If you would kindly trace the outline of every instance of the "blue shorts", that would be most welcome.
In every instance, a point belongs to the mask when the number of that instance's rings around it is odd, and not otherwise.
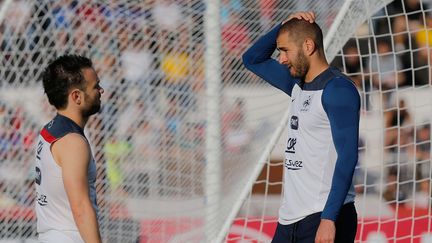
[[[273,243],[314,243],[317,230],[321,220],[321,212],[312,214],[301,220],[295,223],[287,225],[282,225],[278,223],[272,242]],[[355,208],[354,203],[346,203],[341,209],[337,220],[336,221],[336,234],[335,243],[349,243],[354,242],[357,228],[357,214]]]

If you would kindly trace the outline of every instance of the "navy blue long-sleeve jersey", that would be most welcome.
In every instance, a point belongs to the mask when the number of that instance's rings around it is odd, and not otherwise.
[[[321,218],[328,219],[335,221],[343,204],[354,201],[355,194],[352,179],[358,156],[359,117],[360,99],[358,92],[353,82],[335,68],[330,67],[315,78],[311,82],[303,83],[292,77],[288,68],[270,57],[276,49],[276,39],[280,28],[280,24],[260,38],[243,56],[243,62],[245,67],[275,87],[291,96],[290,119],[284,166],[284,191],[283,202],[279,212],[279,223],[286,225],[296,222],[313,213],[322,212]]]

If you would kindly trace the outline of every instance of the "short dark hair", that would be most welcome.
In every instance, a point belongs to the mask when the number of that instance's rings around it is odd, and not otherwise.
[[[93,67],[92,61],[89,58],[77,55],[64,55],[57,58],[47,66],[42,75],[43,87],[49,101],[49,103],[59,109],[65,108],[67,105],[69,91],[73,88],[77,88],[83,90],[85,87],[85,79],[82,72],[82,69]]]
[[[293,18],[283,24],[282,25],[279,31],[279,35],[282,34],[287,33],[291,36],[296,36],[295,42],[302,43],[306,38],[310,38],[314,41],[316,46],[318,50],[324,50],[323,43],[323,34],[321,29],[316,22],[312,23],[302,19]]]

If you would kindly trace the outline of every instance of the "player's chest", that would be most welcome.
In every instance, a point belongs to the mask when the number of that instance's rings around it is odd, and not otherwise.
[[[328,119],[322,104],[322,91],[299,91],[296,95],[292,97],[291,112],[290,124],[292,129],[297,130],[299,127],[308,129],[313,128],[326,127],[328,124]]]

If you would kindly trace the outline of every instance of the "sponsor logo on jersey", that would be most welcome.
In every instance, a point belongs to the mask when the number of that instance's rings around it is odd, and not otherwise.
[[[295,160],[287,159],[284,164],[285,167],[289,170],[299,170],[303,168],[303,162],[299,160]]]
[[[301,107],[300,111],[304,112],[308,111],[312,102],[312,95],[310,95],[303,101],[302,108]]]
[[[47,128],[50,129],[52,126],[54,122],[54,120],[51,120],[48,124]]]
[[[35,183],[39,185],[41,184],[41,182],[42,178],[40,169],[37,167],[35,168],[36,172]]]
[[[289,170],[300,170],[302,167],[303,169],[303,162],[299,160],[286,159],[284,163],[284,166]],[[287,147],[285,151],[286,153],[295,154],[295,147],[297,142],[297,138],[288,138],[287,145]]]
[[[297,116],[292,116],[290,120],[290,123],[291,129],[296,130],[298,130],[299,120]]]
[[[40,206],[46,206],[48,204],[47,197],[47,196],[42,194],[36,193],[36,200]]]
[[[288,138],[287,145],[287,147],[285,151],[287,153],[295,153],[295,147],[297,139],[295,138]]]
[[[39,141],[37,147],[37,151],[36,158],[39,160],[41,160],[40,154],[43,148],[43,142],[41,141]]]

